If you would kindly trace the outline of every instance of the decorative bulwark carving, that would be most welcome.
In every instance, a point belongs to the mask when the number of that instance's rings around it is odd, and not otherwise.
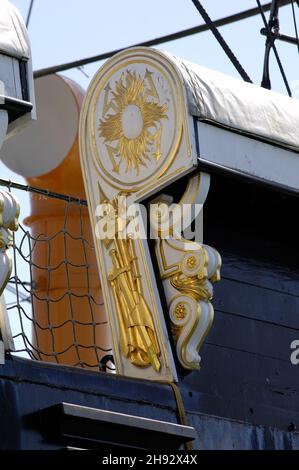
[[[197,165],[196,143],[193,118],[188,112],[186,92],[180,72],[166,55],[154,50],[143,48],[134,48],[115,55],[98,71],[90,85],[82,108],[80,128],[80,154],[94,235],[106,311],[110,325],[117,373],[156,380],[176,380],[177,376],[160,299],[146,237],[145,217],[138,204],[195,169]],[[177,272],[168,278],[176,287],[169,284],[181,299],[178,305],[171,303],[177,342],[186,344],[184,338],[187,334],[188,338],[201,322],[197,322],[189,335],[185,324],[194,300],[198,317],[199,304],[203,311],[208,302],[206,298],[200,298],[200,290],[194,275],[185,278]],[[208,249],[193,245],[194,260],[186,261],[186,267],[191,266],[201,257],[202,285],[210,286],[210,279],[216,276],[218,264],[208,259]],[[198,195],[205,198],[208,190],[209,176],[202,173],[199,191],[199,178],[191,178],[181,202],[183,206],[186,200],[195,203]],[[192,349],[188,342],[184,362],[187,367],[199,360],[190,356]],[[173,232],[177,230],[176,225],[189,218],[189,210],[183,207],[183,215],[173,222]],[[179,250],[170,255],[170,248],[166,248],[166,257],[173,256],[175,263]],[[196,291],[195,298],[189,295],[191,290]],[[206,314],[200,313],[201,319]],[[193,349],[197,351],[198,343]],[[160,230],[161,243],[163,238]]]
[[[13,350],[13,342],[7,315],[5,303],[3,296],[3,292],[8,282],[11,275],[12,265],[11,257],[8,250],[12,247],[13,241],[13,233],[11,232],[18,230],[18,219],[20,211],[19,204],[15,196],[8,192],[0,191],[0,296],[1,294],[0,303],[0,330],[5,349]]]

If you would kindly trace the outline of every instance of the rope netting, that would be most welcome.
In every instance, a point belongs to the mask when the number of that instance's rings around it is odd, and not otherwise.
[[[18,231],[14,233],[13,247],[9,250],[12,257],[12,273],[4,293],[9,321],[14,341],[14,349],[11,353],[32,359],[95,369],[99,370],[114,369],[109,330],[104,308],[86,201],[17,184],[0,182],[19,199],[23,199],[24,193],[20,197],[17,193],[26,191],[30,193],[31,205],[38,211],[25,219],[21,206],[20,224]]]

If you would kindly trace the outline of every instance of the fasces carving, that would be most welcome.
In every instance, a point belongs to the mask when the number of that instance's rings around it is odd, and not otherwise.
[[[109,274],[108,278],[112,289],[119,320],[120,334],[120,347],[124,356],[128,357],[133,365],[141,367],[145,367],[152,365],[156,372],[160,372],[161,366],[159,359],[160,350],[151,311],[143,295],[142,281],[140,273],[133,239],[123,239],[115,238],[114,242],[115,248],[110,251],[113,267]]]
[[[140,240],[133,237],[129,230],[128,223],[130,219],[126,211],[126,195],[120,194],[110,202],[99,186],[100,203],[105,213],[105,224],[110,224],[109,238],[101,237],[105,252],[110,258],[111,266],[108,276],[109,286],[112,292],[115,309],[118,321],[119,339],[119,345],[121,354],[130,361],[133,366],[143,368],[152,367],[158,374],[161,368],[160,356],[161,352],[152,311],[144,295],[144,277],[141,273],[140,268],[142,261],[135,252]],[[132,220],[133,226],[136,234],[136,221]]]

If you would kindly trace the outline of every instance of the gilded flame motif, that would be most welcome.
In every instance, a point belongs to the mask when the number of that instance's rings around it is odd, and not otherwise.
[[[153,156],[157,162],[161,156],[160,144],[161,138],[161,121],[167,118],[167,104],[159,105],[159,97],[152,78],[152,73],[147,70],[143,78],[135,73],[128,70],[115,82],[114,90],[111,89],[109,84],[105,89],[106,95],[103,111],[103,117],[100,121],[99,128],[99,134],[104,140],[109,155],[113,163],[113,171],[119,174],[119,165],[120,161],[124,162],[126,166],[126,172],[134,170],[139,174],[141,165],[146,166]],[[120,160],[118,164],[115,162],[117,158]]]

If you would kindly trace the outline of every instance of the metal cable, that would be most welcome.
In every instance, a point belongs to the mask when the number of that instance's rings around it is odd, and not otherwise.
[[[267,41],[266,44],[266,53],[270,54],[271,47],[273,49],[279,68],[285,85],[289,96],[292,97],[292,93],[283,67],[276,47],[274,42],[274,38],[272,33],[267,22],[260,0],[256,0],[263,21],[268,34],[267,40],[268,42],[268,51],[267,48]],[[271,88],[271,84],[269,79],[269,84],[264,88]],[[265,76],[265,71],[266,61],[265,59],[264,70],[264,74]],[[262,85],[264,81],[264,75],[263,78]],[[272,42],[270,43],[271,38],[272,36]],[[265,58],[266,60],[266,56],[265,54]]]
[[[78,204],[82,204],[83,206],[87,206],[87,202],[88,201],[77,198],[70,196],[65,195],[47,190],[23,184],[0,178],[0,186],[4,186],[8,188],[20,189],[21,190],[28,192],[36,193],[48,197],[62,200],[70,203],[73,202]]]
[[[203,18],[207,25],[222,48],[244,81],[252,83],[252,81],[227,43],[223,37],[220,33],[212,20],[204,8],[199,0],[192,0],[192,2],[196,8]]]
[[[31,0],[30,3],[27,16],[26,21],[26,27],[28,30],[28,28],[30,21],[33,7],[34,3],[34,0]]]
[[[168,42],[180,39],[210,30],[206,23],[198,26],[194,27],[145,41],[126,46],[125,48],[121,48],[78,60],[41,69],[34,72],[34,76],[35,78],[49,75],[61,72],[63,71],[108,59],[117,53],[129,48],[136,47],[151,47]],[[214,25],[218,27],[230,24],[255,16],[259,14],[259,9],[256,7],[251,9],[219,19],[214,21]],[[271,2],[267,2],[263,7],[265,12],[271,9]],[[284,6],[289,4],[292,0],[281,0],[280,5]]]
[[[294,0],[292,0],[291,4],[292,8],[292,12],[294,24],[295,33],[297,42],[298,56],[299,54],[299,41],[297,25],[295,9],[294,4]]]

